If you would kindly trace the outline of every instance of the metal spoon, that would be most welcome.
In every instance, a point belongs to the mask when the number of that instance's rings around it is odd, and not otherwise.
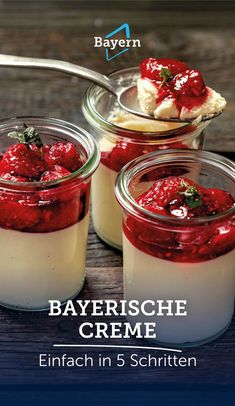
[[[119,104],[122,108],[130,113],[141,117],[147,119],[162,121],[181,123],[187,123],[194,122],[196,118],[192,119],[183,120],[175,118],[169,119],[156,118],[143,112],[140,107],[137,96],[137,86],[126,87],[121,89],[119,84],[114,80],[109,78],[109,77],[84,67],[67,62],[58,60],[39,58],[24,57],[11,55],[0,54],[0,67],[11,67],[34,68],[65,72],[71,75],[86,79],[104,88],[116,96]],[[221,112],[217,112],[208,116],[200,117],[200,121],[204,121],[209,120],[221,114]]]

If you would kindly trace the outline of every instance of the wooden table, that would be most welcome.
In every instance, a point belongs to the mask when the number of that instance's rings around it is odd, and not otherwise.
[[[213,8],[208,2],[130,1],[114,1],[111,6],[109,1],[55,1],[39,2],[22,0],[20,4],[16,1],[0,1],[0,52],[27,56],[59,58],[83,65],[107,73],[119,68],[136,65],[140,59],[148,56],[177,57],[200,69],[209,85],[222,92],[228,101],[228,106],[223,115],[211,123],[207,131],[206,148],[235,158],[235,96],[234,92],[235,86],[234,66],[235,60],[235,30],[233,26],[235,6],[234,2],[213,2]],[[82,318],[49,318],[47,313],[23,313],[2,309],[0,311],[0,365],[1,383],[78,383],[100,382],[119,383],[198,383],[235,384],[234,364],[235,354],[235,319],[227,332],[217,341],[199,348],[184,351],[184,355],[197,356],[199,366],[195,369],[184,369],[164,368],[158,369],[130,368],[120,369],[116,368],[96,370],[92,369],[84,369],[76,371],[69,369],[43,369],[38,367],[38,353],[43,352],[55,353],[52,343],[85,343],[78,338],[77,329]],[[44,115],[61,118],[85,127],[86,123],[81,112],[81,98],[87,82],[58,73],[9,69],[0,69],[0,118],[23,115]],[[122,255],[99,240],[95,233],[91,222],[89,233],[87,257],[87,277],[84,289],[80,298],[99,299],[111,298],[116,299],[122,298]],[[130,23],[134,37],[141,38],[143,48],[129,51],[108,63],[104,59],[104,50],[93,48],[93,36],[106,34],[125,21]],[[137,338],[124,341],[128,345],[139,345]],[[104,352],[114,358],[117,350]],[[107,344],[107,340],[99,340],[99,344]],[[98,353],[93,350],[88,353]]]

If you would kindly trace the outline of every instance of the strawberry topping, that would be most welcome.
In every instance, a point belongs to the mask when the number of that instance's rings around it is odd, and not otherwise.
[[[54,170],[45,171],[42,175],[40,179],[42,181],[50,181],[62,178],[69,175],[71,172],[64,168],[58,165],[55,165],[53,169]]]
[[[191,180],[186,178],[170,176],[164,179],[160,179],[154,183],[150,190],[138,197],[136,201],[141,206],[147,209],[151,208],[151,211],[154,211],[154,206],[158,212],[163,209],[165,214],[175,217],[186,218],[209,216],[226,210],[230,208],[234,205],[234,201],[230,194],[224,191],[216,189],[206,189],[196,184]]]
[[[206,188],[203,198],[204,201],[207,205],[208,210],[210,210],[210,214],[216,214],[216,213],[225,211],[232,207],[233,204],[233,200],[230,194],[219,189],[211,188],[207,189]]]
[[[70,142],[57,142],[51,145],[47,144],[43,145],[42,141],[36,130],[32,127],[28,127],[24,124],[25,129],[22,133],[18,131],[13,131],[7,135],[11,138],[16,139],[20,142],[9,147],[5,153],[0,156],[0,177],[7,180],[20,182],[33,181],[31,182],[40,180],[45,181],[54,180],[66,176],[80,168],[83,164],[84,160],[74,144]]]
[[[44,157],[47,162],[50,166],[59,165],[71,172],[73,172],[80,168],[83,164],[81,157],[75,145],[70,142],[57,142],[52,145],[44,145],[42,149],[43,151]]]
[[[161,71],[163,67],[167,67],[170,71],[173,76],[177,75],[179,73],[188,69],[188,65],[185,63],[177,60],[165,58],[155,59],[157,58],[147,58],[140,63],[140,69],[142,78],[147,78],[154,81],[160,81],[163,79],[160,75]]]
[[[9,197],[1,196],[0,199],[0,226],[5,228],[9,228],[19,230],[21,230],[34,227],[40,220],[40,212],[39,208],[35,205],[29,205],[26,200],[15,201],[9,200]]]
[[[140,156],[157,150],[161,150],[170,148],[181,149],[187,149],[188,146],[180,142],[166,144],[159,146],[156,144],[135,144],[130,142],[124,141],[120,141],[122,142],[118,142],[112,150],[108,152],[103,150],[101,153],[101,162],[107,167],[117,172],[121,170],[123,166],[132,160]]]
[[[202,94],[205,92],[206,88],[204,81],[201,74],[198,70],[189,70],[189,69],[176,75],[172,80],[172,86],[173,90],[176,95],[179,93],[180,97],[187,96],[194,96],[198,97],[203,95]]]
[[[14,182],[29,182],[30,180],[30,179],[25,177],[14,175],[9,174],[11,173],[2,173],[0,176],[0,178],[6,180]]]
[[[16,145],[11,145],[8,149],[4,154],[2,159],[0,163],[0,174],[6,173],[10,173],[11,175],[15,175],[25,177],[38,179],[41,175],[48,167],[47,163],[43,160],[42,156],[38,155],[39,154],[32,150],[26,145],[24,144],[14,144]]]
[[[203,225],[185,226],[185,223],[180,224],[175,228],[156,220],[156,224],[155,228],[151,223],[132,217],[130,214],[125,221],[124,226],[124,232],[128,239],[139,249],[151,255],[164,259],[179,262],[196,262],[208,260],[224,254],[235,248],[235,229],[234,224],[229,217],[224,220],[219,220]],[[139,196],[136,200],[139,205],[147,210],[163,216],[177,217],[183,220],[198,217],[210,217],[214,215],[225,211],[235,206],[235,201],[231,195],[227,192],[219,189],[209,188],[208,189],[196,184],[192,180],[181,177],[169,176],[168,178],[160,179],[154,183],[151,189]]]
[[[189,110],[193,109],[195,107],[203,104],[208,96],[209,91],[200,72],[195,69],[191,69],[183,62],[171,59],[160,59],[150,58],[140,62],[140,67],[141,77],[148,79],[154,82],[158,90],[156,103],[159,105],[162,101],[169,98],[174,99],[176,107],[180,112],[183,107]]]
[[[12,189],[0,189],[0,227],[12,229],[27,232],[49,232],[62,229],[76,223],[82,219],[89,210],[90,181],[81,183],[79,179],[71,179],[67,182],[39,190],[33,189],[34,181],[41,181],[45,182],[63,178],[69,175],[83,165],[83,157],[81,158],[76,146],[69,142],[57,142],[51,145],[43,145],[39,135],[33,127],[28,127],[24,124],[25,129],[22,133],[18,131],[13,131],[7,135],[11,138],[16,139],[20,142],[10,146],[5,153],[0,156],[0,179],[15,182],[22,182],[22,188],[16,191]],[[24,188],[24,182],[31,182],[33,186],[25,190]]]

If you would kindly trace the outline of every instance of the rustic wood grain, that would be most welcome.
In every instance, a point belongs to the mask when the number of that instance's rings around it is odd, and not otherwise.
[[[50,1],[2,0],[0,4],[0,53],[63,59],[107,73],[120,68],[137,65],[140,59],[150,56],[175,57],[186,61],[192,66],[198,67],[203,73],[209,85],[222,92],[228,101],[228,106],[224,114],[210,124],[207,130],[206,148],[215,150],[233,158],[235,150],[235,92],[234,64],[235,60],[235,30],[234,25],[235,1],[146,1],[141,0],[117,1],[90,1],[62,0]],[[56,342],[80,343],[76,330],[82,318],[49,318],[46,312],[32,314],[12,311],[0,307],[0,364],[1,384],[18,383],[67,383],[113,382],[115,376],[115,383],[159,383],[163,382],[228,384],[235,383],[234,358],[235,323],[234,318],[230,329],[216,342],[195,349],[184,351],[184,354],[198,357],[198,366],[197,370],[153,369],[98,370],[40,369],[38,365],[38,352],[58,353],[51,346]],[[58,73],[10,69],[0,69],[0,118],[22,115],[44,115],[56,117],[87,127],[85,120],[81,112],[82,94],[89,83]],[[89,233],[87,257],[87,279],[80,298],[100,299],[109,298],[121,299],[123,294],[122,283],[122,255],[105,244],[98,238],[91,222]],[[130,50],[121,56],[107,63],[104,56],[104,50],[93,48],[93,36],[107,34],[125,20],[130,23],[133,37],[139,37],[142,42],[142,48]],[[138,339],[125,340],[125,344],[139,345]],[[106,351],[107,355],[114,357],[115,351]]]

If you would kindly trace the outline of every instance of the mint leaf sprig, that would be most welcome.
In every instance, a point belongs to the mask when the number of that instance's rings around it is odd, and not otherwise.
[[[43,144],[39,134],[34,128],[35,127],[29,127],[24,123],[25,130],[22,133],[16,130],[8,133],[8,136],[11,138],[16,139],[21,143],[28,145],[35,145],[40,148],[42,148]]]
[[[184,192],[180,192],[178,193],[185,196],[184,202],[188,205],[189,208],[195,208],[199,207],[202,203],[202,199],[196,187],[197,186],[191,186],[187,183],[186,182],[182,182],[182,187],[186,187],[186,189]]]
[[[159,89],[162,88],[162,87],[167,81],[173,77],[172,72],[166,67],[162,67],[160,73],[161,74],[159,74],[162,79],[162,80],[159,86]]]

